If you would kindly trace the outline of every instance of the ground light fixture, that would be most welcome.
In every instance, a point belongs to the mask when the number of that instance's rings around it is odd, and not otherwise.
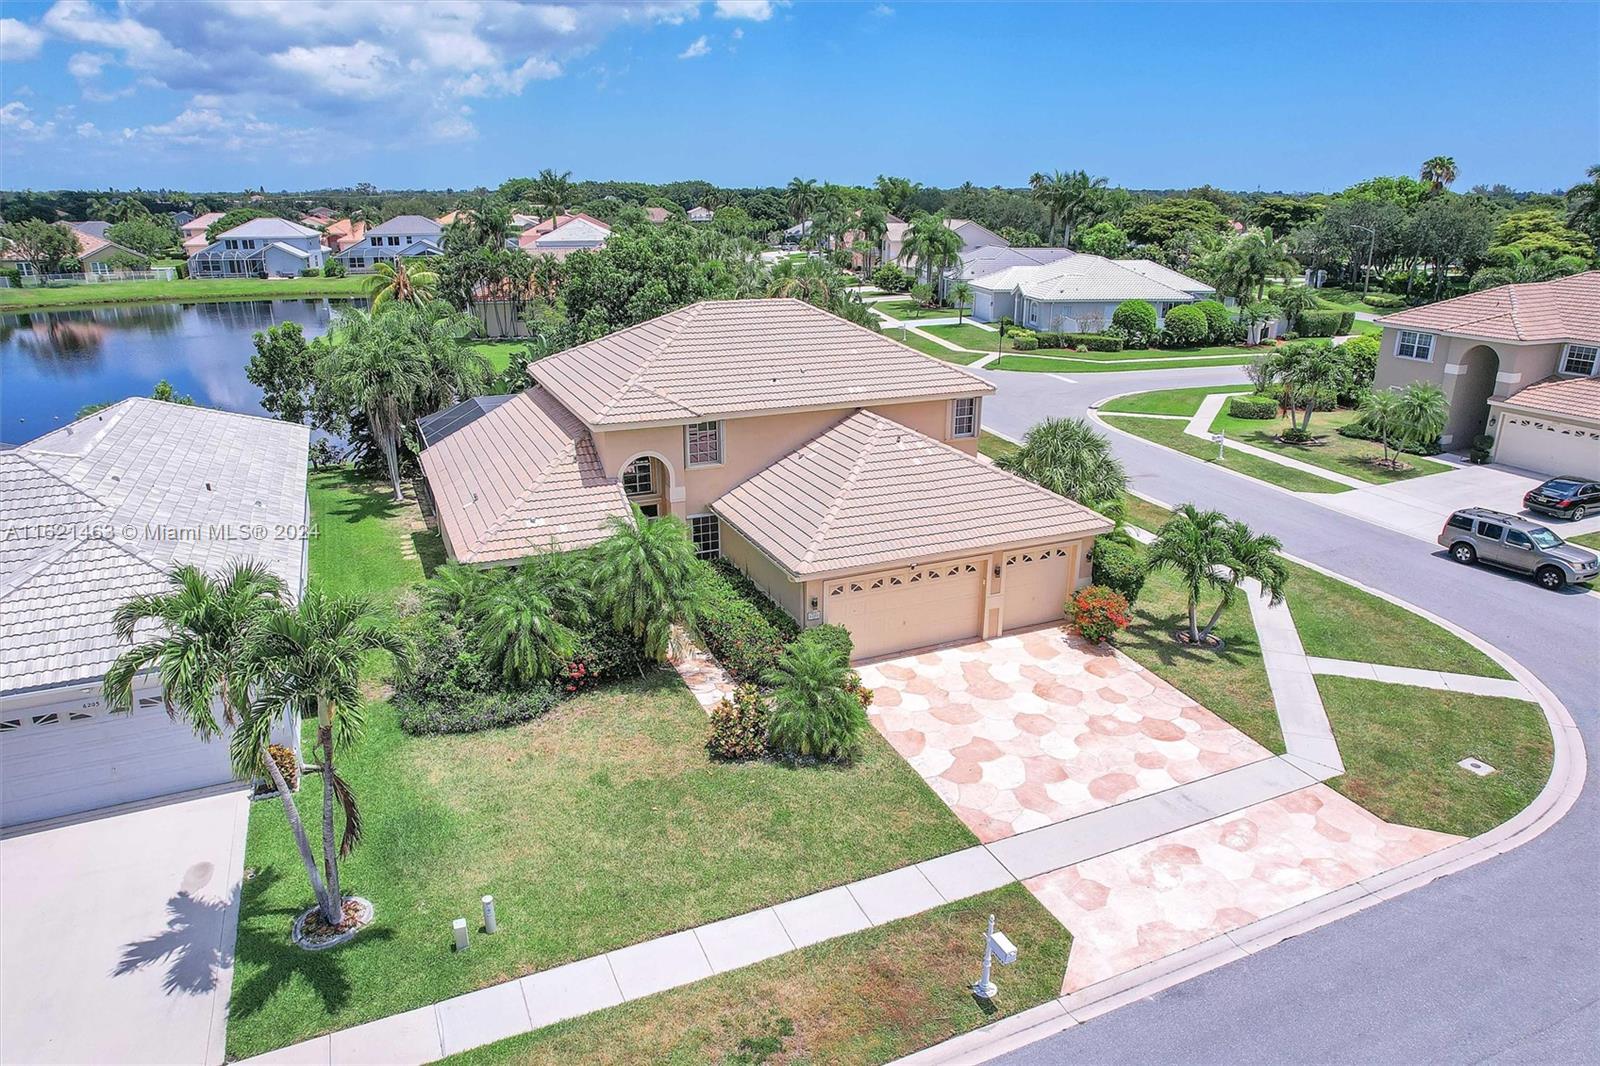
[[[996,929],[995,915],[990,914],[988,921],[980,980],[971,987],[973,994],[985,1000],[991,1000],[996,996],[998,989],[991,976],[992,962],[997,959],[1004,965],[1012,965],[1017,959],[1016,948],[1006,935]]]

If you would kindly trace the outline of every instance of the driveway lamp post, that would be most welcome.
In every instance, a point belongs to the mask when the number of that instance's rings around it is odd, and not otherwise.
[[[1017,955],[1016,949],[1009,938],[995,929],[995,917],[991,913],[989,917],[985,943],[981,979],[971,987],[973,994],[983,999],[991,1000],[996,996],[998,989],[991,977],[992,960],[997,959],[1004,965],[1011,965],[1016,961]]]

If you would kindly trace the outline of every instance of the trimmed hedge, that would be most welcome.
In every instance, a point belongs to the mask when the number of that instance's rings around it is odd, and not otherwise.
[[[1300,313],[1295,320],[1296,332],[1303,337],[1331,337],[1349,333],[1353,327],[1354,319],[1354,312],[1334,309],[1308,309]]]
[[[1234,418],[1267,420],[1277,418],[1281,410],[1278,401],[1272,397],[1252,395],[1243,395],[1231,397],[1228,406],[1228,414]]]
[[[399,724],[406,733],[414,735],[466,733],[519,724],[539,717],[558,702],[557,694],[551,689],[542,687],[520,692],[500,692],[476,694],[469,701],[429,700],[402,703],[399,708]]]
[[[699,565],[700,572],[696,579],[694,625],[709,651],[736,680],[758,684],[775,664],[785,645],[800,632],[797,623],[728,561],[721,559]]]
[[[847,627],[836,624],[823,624],[802,631],[794,643],[820,644],[829,648],[844,663],[848,664],[853,654],[853,639]]]
[[[1232,314],[1222,302],[1215,300],[1203,300],[1192,305],[1203,313],[1208,323],[1208,330],[1211,342],[1215,344],[1228,343],[1234,332],[1235,323]]]
[[[1211,327],[1206,315],[1197,305],[1184,304],[1170,308],[1166,314],[1164,322],[1164,331],[1171,337],[1174,344],[1181,347],[1197,346],[1202,344],[1211,336]]]
[[[1129,538],[1124,533],[1098,537],[1091,552],[1093,584],[1112,589],[1121,594],[1130,605],[1135,602],[1145,581],[1146,567],[1143,549]]]
[[[1039,349],[1080,349],[1101,352],[1121,352],[1125,345],[1121,338],[1101,333],[1078,333],[1045,331],[1036,334]]]

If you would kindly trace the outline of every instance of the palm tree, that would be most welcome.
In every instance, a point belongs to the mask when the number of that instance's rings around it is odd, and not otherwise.
[[[373,312],[392,302],[425,305],[433,300],[437,292],[439,279],[437,274],[403,257],[398,257],[392,262],[379,262],[374,265],[374,272],[367,282],[367,292],[371,300],[370,307]]]
[[[318,375],[329,384],[331,391],[365,413],[374,438],[383,453],[397,501],[404,499],[400,478],[399,448],[402,431],[423,389],[429,384],[429,370],[415,345],[399,334],[399,315],[348,310],[341,313],[331,332],[317,342],[322,352]]]
[[[575,193],[570,170],[557,173],[550,168],[543,168],[536,177],[532,197],[532,204],[548,218],[553,218],[565,212],[571,205]]]
[[[118,640],[131,643],[141,623],[156,622],[160,630],[148,640],[121,654],[107,672],[103,684],[104,701],[115,711],[132,711],[134,679],[155,667],[169,716],[186,720],[197,735],[207,740],[217,737],[225,726],[236,726],[230,745],[230,759],[235,776],[245,779],[267,774],[275,786],[318,903],[326,910],[328,899],[296,801],[270,749],[272,725],[285,709],[281,706],[259,715],[250,688],[259,679],[250,650],[254,628],[283,601],[284,583],[259,563],[235,564],[214,578],[194,567],[181,567],[171,574],[172,591],[135,596],[118,607],[112,618]],[[220,704],[222,721],[215,716]]]
[[[359,844],[362,833],[361,811],[349,784],[337,773],[336,752],[359,741],[364,723],[359,682],[363,659],[371,652],[384,652],[402,663],[409,658],[409,648],[393,626],[362,598],[328,595],[314,584],[294,607],[281,606],[265,615],[255,628],[249,654],[260,677],[257,722],[279,707],[316,710],[316,748],[320,751],[323,788],[322,835],[324,893],[319,905],[324,919],[332,925],[341,922],[343,903],[337,863]],[[335,848],[335,799],[344,816],[343,832]]]
[[[1090,177],[1085,170],[1081,169],[1067,174],[1065,183],[1056,195],[1059,199],[1059,208],[1063,222],[1063,246],[1070,246],[1072,233],[1078,216],[1094,205],[1107,183],[1106,177]]]
[[[1581,257],[1570,255],[1553,258],[1543,250],[1525,254],[1515,246],[1495,250],[1501,264],[1479,269],[1472,277],[1468,287],[1468,292],[1476,292],[1509,284],[1539,282],[1582,272],[1589,266]]]
[[[479,321],[468,312],[454,310],[442,302],[435,302],[421,307],[408,307],[398,314],[397,323],[405,329],[405,341],[416,347],[424,376],[408,419],[438,411],[464,398],[482,394],[495,376],[493,365],[469,343],[479,329]]]
[[[1317,407],[1339,393],[1348,376],[1348,366],[1333,349],[1315,342],[1301,341],[1286,345],[1274,354],[1268,364],[1270,377],[1282,386],[1282,402],[1289,412],[1291,431],[1285,433],[1286,438],[1308,439],[1310,422]]]
[[[914,219],[905,235],[901,251],[902,262],[915,263],[917,275],[925,275],[930,286],[937,289],[937,280],[943,271],[959,267],[962,242],[960,235],[946,225],[943,216],[923,214]]]
[[[1049,175],[1037,171],[1030,176],[1029,183],[1032,197],[1043,206],[1047,214],[1046,245],[1052,245],[1056,224],[1061,215],[1067,176],[1058,170]]]
[[[475,639],[509,684],[527,686],[552,677],[560,667],[571,660],[578,647],[578,635],[566,622],[534,569],[519,568],[498,582],[476,607],[477,623],[474,630]]]
[[[958,281],[951,291],[952,299],[958,311],[958,325],[964,323],[964,314],[966,309],[971,303],[973,296],[972,287],[965,281]]]
[[[785,297],[801,299],[825,309],[831,309],[841,292],[845,280],[831,263],[819,258],[807,258],[800,260],[783,260],[773,267],[766,293],[767,297]]]
[[[473,243],[481,247],[502,248],[513,226],[512,212],[504,202],[496,198],[485,198],[471,206],[467,213],[467,231]]]
[[[885,209],[877,203],[868,203],[858,211],[854,226],[862,238],[859,249],[863,258],[863,275],[870,275],[875,266],[882,244],[883,239],[887,232],[887,215]]]
[[[818,205],[820,194],[815,179],[802,179],[796,176],[789,182],[785,192],[785,203],[791,217],[797,226],[803,224]]]
[[[1175,571],[1186,588],[1189,642],[1198,646],[1210,637],[1240,583],[1247,578],[1258,579],[1273,605],[1281,604],[1288,571],[1279,553],[1282,545],[1274,537],[1254,534],[1244,523],[1231,521],[1219,511],[1199,511],[1191,504],[1185,504],[1161,527],[1147,554],[1148,568],[1164,567]],[[1205,589],[1217,590],[1222,597],[1203,630],[1198,623],[1198,604]]]
[[[1097,509],[1103,509],[1113,503],[1119,503],[1128,481],[1122,463],[1112,454],[1108,440],[1086,420],[1069,418],[1047,418],[1029,429],[1021,447],[997,460],[996,465],[1001,469],[1034,482],[1047,490]]]
[[[1448,405],[1442,389],[1432,382],[1416,381],[1403,387],[1369,391],[1363,398],[1360,406],[1363,427],[1376,435],[1382,449],[1382,461],[1387,465],[1398,465],[1398,452],[1408,447],[1416,449],[1436,439],[1443,430],[1448,418]]]
[[[692,609],[695,554],[685,523],[674,515],[648,520],[636,505],[628,518],[614,517],[609,520],[611,534],[595,548],[594,583],[601,608],[609,614],[616,629],[641,641],[646,655],[663,662],[668,654],[672,626],[688,617]]]
[[[776,749],[794,756],[833,759],[846,757],[853,752],[868,722],[860,700],[848,686],[849,668],[840,649],[819,641],[801,640],[789,643],[763,681],[773,687],[772,706],[768,721],[769,740]]]
[[[1419,174],[1421,180],[1429,184],[1434,192],[1441,191],[1447,186],[1453,183],[1457,176],[1456,161],[1451,156],[1438,155],[1428,159],[1422,164]]]
[[[452,562],[438,568],[424,587],[423,594],[424,601],[434,611],[459,620],[470,614],[475,607],[485,599],[496,582],[497,574],[475,567]]]

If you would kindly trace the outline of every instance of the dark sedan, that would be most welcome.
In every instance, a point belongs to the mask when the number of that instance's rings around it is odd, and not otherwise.
[[[1525,507],[1533,511],[1577,521],[1592,513],[1600,513],[1600,485],[1591,480],[1575,476],[1559,476],[1548,480],[1525,495],[1523,502]]]

